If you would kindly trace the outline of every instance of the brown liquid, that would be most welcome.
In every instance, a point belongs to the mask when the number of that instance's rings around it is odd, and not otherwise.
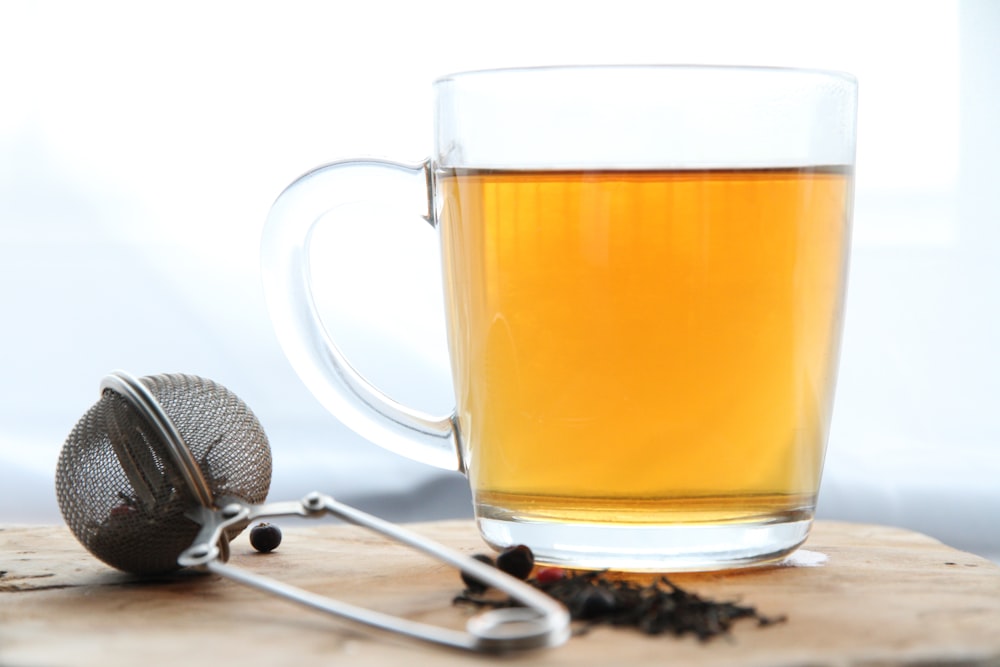
[[[452,357],[460,425],[471,484],[479,505],[498,507],[522,517],[631,523],[675,521],[727,521],[810,508],[818,487],[831,407],[841,318],[851,199],[851,174],[842,168],[681,171],[457,171],[437,175]]]

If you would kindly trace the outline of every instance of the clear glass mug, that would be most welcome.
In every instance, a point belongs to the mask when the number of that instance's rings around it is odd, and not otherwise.
[[[302,381],[335,416],[368,440],[418,461],[468,474],[480,534],[494,548],[527,543],[539,562],[582,568],[646,571],[711,570],[773,562],[804,542],[813,519],[833,401],[847,268],[852,204],[857,84],[848,74],[793,69],[683,66],[580,66],[480,71],[447,76],[436,82],[434,157],[416,166],[368,160],[339,161],[311,171],[286,188],[271,208],[262,243],[265,296],[279,340]],[[411,216],[419,210],[440,234],[452,372],[457,405],[452,415],[430,416],[395,402],[356,373],[316,315],[307,257],[312,225],[333,208],[360,201],[392,203]]]

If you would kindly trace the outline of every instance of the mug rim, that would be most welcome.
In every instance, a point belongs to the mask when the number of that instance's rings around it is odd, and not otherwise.
[[[433,83],[434,87],[473,77],[568,73],[589,70],[596,72],[630,71],[671,72],[694,71],[783,75],[805,75],[831,79],[838,79],[846,83],[857,86],[857,76],[844,70],[820,68],[772,65],[746,65],[683,63],[609,64],[570,64],[517,66],[475,69],[449,73],[436,78]]]

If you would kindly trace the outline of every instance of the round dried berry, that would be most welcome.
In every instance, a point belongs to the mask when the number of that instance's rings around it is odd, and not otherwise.
[[[469,591],[475,593],[481,593],[488,589],[489,585],[475,577],[475,576],[463,570],[461,574],[462,579]],[[492,558],[485,554],[473,554],[472,558],[493,567],[495,564]]]
[[[282,534],[279,526],[264,522],[256,525],[252,528],[249,535],[250,543],[258,552],[265,553],[272,551],[280,545],[282,538]]]
[[[496,565],[498,569],[518,579],[525,580],[530,574],[534,566],[534,558],[533,553],[530,548],[524,545],[516,545],[506,549],[499,554],[496,560]]]

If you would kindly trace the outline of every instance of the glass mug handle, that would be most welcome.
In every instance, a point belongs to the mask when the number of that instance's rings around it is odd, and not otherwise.
[[[398,403],[369,382],[351,366],[323,324],[314,300],[309,264],[309,246],[314,225],[327,214],[344,205],[366,202],[394,205],[392,215],[411,216],[422,201],[425,220],[434,225],[430,161],[411,166],[379,159],[337,161],[311,170],[290,184],[277,198],[270,211],[263,232],[261,244],[262,281],[268,310],[279,342],[296,373],[325,408],[356,433],[393,452],[435,467],[464,472],[454,412],[447,416],[432,416]]]

